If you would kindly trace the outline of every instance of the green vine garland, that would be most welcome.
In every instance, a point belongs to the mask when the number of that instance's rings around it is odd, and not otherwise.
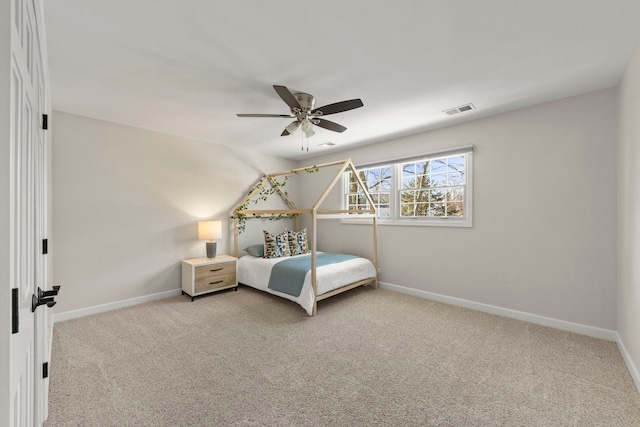
[[[277,187],[282,189],[287,183],[291,175],[285,175],[281,182],[274,178],[272,178],[273,181],[270,186],[264,186],[262,183],[264,176],[262,178],[259,183],[250,190],[248,194],[250,194],[259,187],[259,191],[257,197],[249,200],[235,209],[232,218],[237,218],[237,225],[239,233],[243,233],[246,228],[247,215],[240,212],[247,209],[250,203],[256,204],[261,201],[267,201],[270,196],[277,193]],[[290,219],[294,218],[299,214],[272,214],[266,218],[270,221],[276,221],[284,219]],[[305,172],[310,174],[318,172],[319,168],[315,165],[314,165],[304,169]],[[264,217],[259,214],[252,214],[254,218]],[[291,174],[298,174],[298,171],[292,169]],[[288,192],[283,191],[284,196],[288,196]]]

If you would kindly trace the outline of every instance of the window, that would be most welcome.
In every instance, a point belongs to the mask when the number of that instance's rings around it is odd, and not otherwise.
[[[400,217],[433,217],[464,216],[465,157],[461,155],[400,164],[402,179],[402,186],[400,194]]]
[[[370,193],[376,208],[380,224],[471,226],[471,173],[472,147],[466,147],[463,149],[403,160],[395,163],[357,169],[358,175]],[[351,172],[347,172],[344,181],[344,204],[349,209],[364,209],[369,205],[363,192],[359,190],[356,179]],[[344,222],[361,222],[363,219],[349,218]]]
[[[374,168],[359,169],[358,174],[361,180],[368,190],[375,205],[378,217],[382,218],[386,218],[390,217],[390,200],[392,184],[392,166],[382,166]],[[350,171],[346,180],[348,187],[346,194],[346,200],[347,209],[365,209],[369,206],[367,200],[361,188],[358,184],[355,176]]]

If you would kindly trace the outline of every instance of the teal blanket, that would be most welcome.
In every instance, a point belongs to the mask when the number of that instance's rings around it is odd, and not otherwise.
[[[296,297],[300,296],[306,275],[311,270],[311,254],[288,259],[277,263],[272,268],[268,288],[274,290],[288,294]],[[357,257],[352,255],[325,253],[318,253],[316,256],[316,267],[342,262]]]

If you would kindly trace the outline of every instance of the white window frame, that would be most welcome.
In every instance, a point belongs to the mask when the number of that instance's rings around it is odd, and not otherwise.
[[[342,196],[342,209],[358,208],[358,206],[351,206],[347,200],[348,197],[352,196],[356,196],[364,193],[360,192],[351,192],[351,185],[354,185],[346,178],[350,175],[350,171],[343,176]],[[358,172],[365,170],[389,168],[392,175],[394,172],[393,164],[384,164],[370,167],[357,168]],[[371,197],[378,202],[375,207],[379,214],[379,206],[384,203],[380,203],[378,198],[379,194],[383,194],[388,193],[385,191],[370,191]],[[389,206],[390,215],[393,216],[391,212],[393,209],[392,200],[395,190],[393,187],[393,178],[391,181],[391,186],[389,189],[389,202],[387,203]],[[369,206],[364,195],[360,198]],[[361,188],[358,184],[357,188]],[[366,182],[366,179],[362,180]],[[382,218],[379,215],[378,218]]]
[[[390,197],[390,217],[377,217],[377,224],[382,225],[427,226],[462,227],[472,227],[473,201],[473,146],[466,146],[448,150],[446,150],[415,156],[360,166],[356,166],[357,170],[381,167],[392,167],[392,177]],[[463,204],[465,213],[461,216],[429,217],[400,217],[400,196],[402,189],[402,164],[414,161],[433,160],[441,158],[458,156],[465,155],[465,178]],[[348,178],[344,174],[341,197],[342,209],[346,209],[347,204]],[[350,224],[371,224],[371,219],[352,217],[354,218],[343,218],[340,222]]]

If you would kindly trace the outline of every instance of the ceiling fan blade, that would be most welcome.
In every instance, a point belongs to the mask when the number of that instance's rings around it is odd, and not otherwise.
[[[286,136],[292,134],[298,128],[299,124],[300,123],[296,120],[289,124],[283,131],[281,135],[282,136]]]
[[[323,128],[336,132],[344,132],[347,128],[337,123],[330,121],[322,119],[314,119],[314,121],[317,120],[318,122],[316,125]]]
[[[294,96],[289,90],[289,89],[284,86],[273,85],[274,89],[286,104],[291,108],[295,108],[302,109],[298,101]]]
[[[295,117],[290,115],[268,114],[235,114],[239,117],[277,117],[288,118],[292,118]]]
[[[311,112],[312,115],[326,115],[338,113],[358,108],[363,106],[362,100],[358,99],[352,99],[331,104],[320,107],[316,109]]]

